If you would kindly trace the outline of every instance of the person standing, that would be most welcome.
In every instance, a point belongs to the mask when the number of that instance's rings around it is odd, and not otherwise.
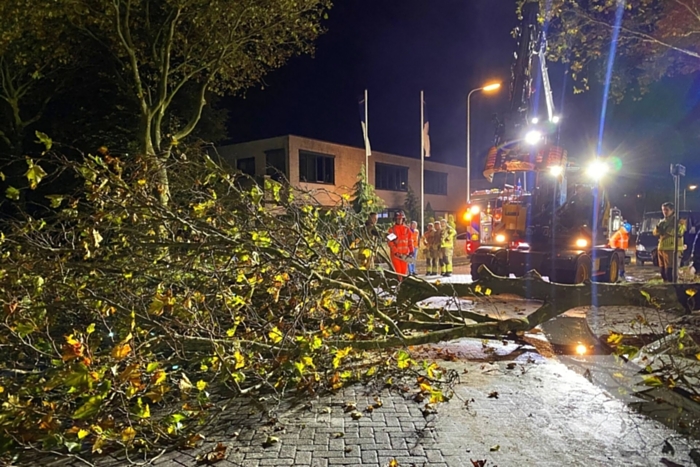
[[[423,253],[426,259],[426,275],[429,276],[433,274],[433,263],[431,247],[433,241],[433,237],[435,233],[435,229],[433,223],[427,223],[427,230],[421,239],[421,245]]]
[[[394,269],[397,273],[404,276],[408,274],[408,265],[406,258],[412,256],[414,251],[413,236],[409,228],[405,224],[405,214],[401,211],[397,211],[394,217],[395,224],[389,229],[388,236],[391,258]]]
[[[418,229],[417,221],[412,221],[410,225],[410,229],[412,236],[412,240],[414,247],[412,256],[414,260],[408,264],[409,275],[416,275],[416,260],[419,248],[418,249],[420,238],[420,233]]]
[[[435,229],[430,240],[430,244],[431,272],[430,276],[434,274],[436,275],[440,274],[441,243],[442,231],[440,222],[434,222],[434,227]]]
[[[665,202],[661,208],[664,217],[653,230],[653,235],[659,238],[657,253],[658,263],[663,281],[668,282],[673,282],[673,256],[675,249],[675,234],[674,230],[675,220],[675,207],[673,203]],[[679,239],[683,239],[684,229],[684,225],[679,223],[678,232]],[[680,247],[678,253],[682,252]]]
[[[449,225],[445,219],[441,219],[440,222],[441,231],[440,254],[440,261],[442,272],[442,276],[449,277],[452,275],[453,269],[454,239],[456,236],[456,230]]]
[[[691,261],[691,270],[694,274],[696,280],[700,278],[700,230],[698,230],[694,237],[691,248],[690,263]]]

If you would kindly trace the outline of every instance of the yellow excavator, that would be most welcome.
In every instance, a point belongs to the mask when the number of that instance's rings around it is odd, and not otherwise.
[[[518,28],[518,44],[512,72],[510,108],[506,118],[497,120],[495,143],[488,154],[483,175],[491,182],[497,174],[522,174],[525,184],[515,183],[505,190],[481,217],[486,216],[490,228],[487,237],[478,239],[480,245],[471,252],[471,273],[474,280],[478,279],[482,264],[496,274],[521,276],[533,269],[554,282],[577,283],[588,281],[618,282],[624,263],[626,252],[607,246],[608,236],[622,222],[621,211],[612,208],[599,178],[606,169],[605,162],[595,159],[588,171],[568,160],[567,153],[561,146],[550,144],[558,132],[559,118],[555,112],[545,57],[547,41],[538,21],[539,2],[531,1],[523,5],[521,22]],[[539,70],[547,111],[546,119],[532,114],[536,95],[532,91],[533,63],[539,61]],[[476,208],[468,206],[467,212],[477,212]]]

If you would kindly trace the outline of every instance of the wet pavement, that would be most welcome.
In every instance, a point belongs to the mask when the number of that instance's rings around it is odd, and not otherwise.
[[[163,453],[149,465],[172,467],[199,465],[196,456],[210,451],[219,441],[227,447],[227,457],[216,466],[307,466],[326,467],[336,465],[373,466],[501,466],[700,466],[700,440],[688,434],[700,418],[691,410],[678,411],[679,401],[671,401],[668,391],[645,387],[637,366],[620,361],[598,346],[597,336],[612,319],[614,312],[599,309],[591,321],[590,310],[576,309],[524,336],[522,342],[462,339],[414,349],[419,359],[434,360],[457,376],[452,399],[438,406],[436,414],[425,410],[425,402],[414,402],[412,389],[405,393],[357,385],[312,400],[311,407],[286,403],[273,413],[278,422],[271,426],[255,401],[233,401],[200,448]],[[435,304],[484,312],[498,318],[521,317],[535,310],[539,303],[517,297],[491,296],[487,306],[472,299],[432,299]],[[362,408],[374,403],[376,397],[381,397],[382,407],[365,413],[357,421],[342,409],[349,401]],[[446,282],[468,282],[467,265],[458,264],[452,278],[439,278]],[[628,268],[629,275],[635,278],[657,273],[653,267]],[[97,465],[127,465],[124,459],[104,458]],[[585,355],[577,355],[575,343],[587,346]],[[263,446],[271,435],[278,442]],[[86,465],[74,460],[71,465]],[[679,415],[668,418],[671,411]]]

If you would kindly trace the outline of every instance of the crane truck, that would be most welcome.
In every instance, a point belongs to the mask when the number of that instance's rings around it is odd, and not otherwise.
[[[585,178],[586,173],[598,178],[607,167],[598,159],[588,171],[568,160],[566,149],[550,143],[556,137],[559,119],[555,111],[546,62],[546,36],[538,21],[539,2],[535,0],[523,4],[521,21],[517,31],[518,44],[512,69],[509,110],[504,119],[496,119],[495,143],[488,153],[483,174],[491,182],[495,174],[524,172],[525,181],[534,181],[534,187],[507,191],[498,201],[489,219],[491,225],[489,242],[481,242],[471,255],[471,272],[473,280],[478,280],[482,264],[496,274],[521,276],[532,269],[554,282],[574,284],[588,281],[617,282],[625,260],[625,251],[606,246],[610,230],[616,230],[622,220],[620,211],[611,207],[602,183]],[[536,95],[533,91],[534,60],[539,62],[539,72],[547,110],[547,120],[534,116]],[[477,212],[475,208],[468,206],[467,211]]]

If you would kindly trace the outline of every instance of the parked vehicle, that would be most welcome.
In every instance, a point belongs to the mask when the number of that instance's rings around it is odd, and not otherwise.
[[[661,211],[645,212],[636,240],[636,256],[637,264],[643,265],[651,262],[654,266],[658,266],[657,248],[658,242],[658,238],[653,235],[653,231],[656,225],[663,219],[663,215]],[[683,252],[681,258],[681,266],[687,265],[691,252],[690,247],[697,231],[700,230],[700,212],[684,211],[677,211],[680,221],[686,223],[686,229],[683,242],[679,247]]]

